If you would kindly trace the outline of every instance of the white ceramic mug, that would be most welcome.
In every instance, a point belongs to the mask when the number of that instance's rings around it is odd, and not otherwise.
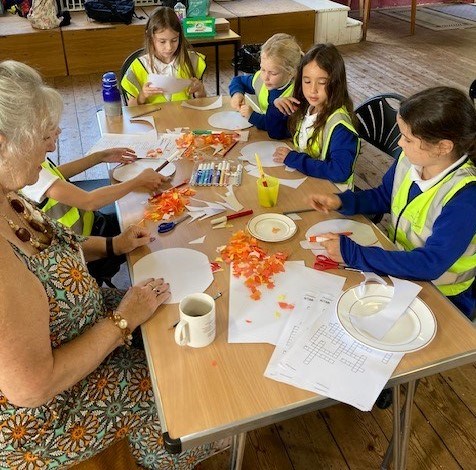
[[[175,329],[175,340],[178,345],[183,346],[187,345],[191,347],[198,348],[207,346],[214,340],[216,332],[215,309],[215,300],[207,294],[203,293],[195,293],[187,296],[182,299],[179,304],[179,310],[180,320]]]

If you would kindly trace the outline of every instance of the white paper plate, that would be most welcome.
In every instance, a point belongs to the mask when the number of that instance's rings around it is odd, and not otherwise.
[[[254,217],[248,221],[247,228],[250,234],[257,239],[267,242],[277,242],[286,240],[292,237],[296,233],[297,227],[294,221],[290,218],[284,215],[275,213],[268,213],[266,214],[262,214]]]
[[[331,219],[316,224],[312,226],[307,230],[305,235],[306,239],[312,235],[319,235],[325,233],[332,232],[336,233],[343,232],[352,232],[352,235],[348,236],[355,242],[363,246],[369,246],[379,242],[371,226],[366,224],[348,219]],[[317,249],[311,251],[315,254],[322,254],[322,250]]]
[[[221,129],[232,130],[239,130],[247,128],[252,127],[252,124],[247,120],[241,116],[239,112],[235,111],[223,111],[212,114],[208,119],[208,123],[213,127]]]
[[[161,158],[152,160],[148,160],[142,159],[126,165],[120,165],[116,167],[113,171],[113,176],[116,180],[121,182],[129,180],[139,175],[144,169],[149,168],[156,169],[163,163],[165,159]],[[159,173],[163,176],[170,176],[174,174],[176,170],[174,163],[170,163],[162,169]]]
[[[241,149],[241,153],[245,159],[251,163],[251,164],[256,165],[256,161],[255,154],[258,154],[263,167],[273,167],[284,166],[284,163],[274,162],[273,159],[273,155],[277,147],[287,147],[289,146],[282,142],[261,141],[249,144],[245,146]]]
[[[162,278],[170,284],[171,296],[167,302],[168,304],[177,303],[185,296],[193,293],[204,292],[213,281],[213,276],[209,260],[207,256],[201,252],[195,250],[184,248],[171,248],[157,251],[143,257],[133,265],[133,282],[136,284],[151,277],[158,278]]]
[[[378,284],[366,284],[364,296],[360,297],[359,292],[360,286],[356,286],[345,291],[337,301],[337,317],[342,327],[357,341],[370,347],[387,352],[411,352],[421,349],[430,343],[436,335],[437,325],[436,320],[431,310],[422,300],[417,297],[402,316],[396,322],[383,338],[379,340],[373,337],[366,332],[353,325],[351,316],[364,316],[376,314],[388,304],[393,294],[393,286],[386,286]]]

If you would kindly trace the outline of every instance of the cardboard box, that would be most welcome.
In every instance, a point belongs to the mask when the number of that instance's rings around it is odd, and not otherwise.
[[[215,17],[195,17],[193,18],[185,18],[183,21],[184,36],[188,38],[213,37],[216,35],[215,21]]]
[[[215,28],[217,33],[220,32],[226,32],[230,30],[230,23],[227,19],[223,18],[216,18],[215,21]]]

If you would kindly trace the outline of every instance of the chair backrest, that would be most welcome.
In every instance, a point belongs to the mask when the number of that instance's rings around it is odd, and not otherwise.
[[[401,134],[397,125],[396,118],[398,111],[398,105],[404,98],[402,95],[391,93],[374,96],[357,107],[355,111],[358,119],[357,130],[361,138],[383,151],[394,158],[398,158],[401,151],[398,142]],[[395,101],[397,106],[392,106],[392,101]]]
[[[128,56],[123,63],[121,67],[120,72],[119,83],[121,83],[123,77],[134,60],[138,57],[144,54],[144,48],[142,48],[135,51]],[[127,107],[127,95],[126,91],[122,88],[122,84],[121,86],[121,90],[122,98],[125,106],[126,105]]]
[[[472,99],[473,103],[476,101],[476,80],[474,80],[470,86],[469,91],[469,97]]]

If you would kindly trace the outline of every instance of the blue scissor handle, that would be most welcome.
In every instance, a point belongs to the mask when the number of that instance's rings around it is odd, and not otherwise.
[[[158,225],[158,233],[165,233],[171,231],[176,225],[176,223],[174,222],[163,222]]]

